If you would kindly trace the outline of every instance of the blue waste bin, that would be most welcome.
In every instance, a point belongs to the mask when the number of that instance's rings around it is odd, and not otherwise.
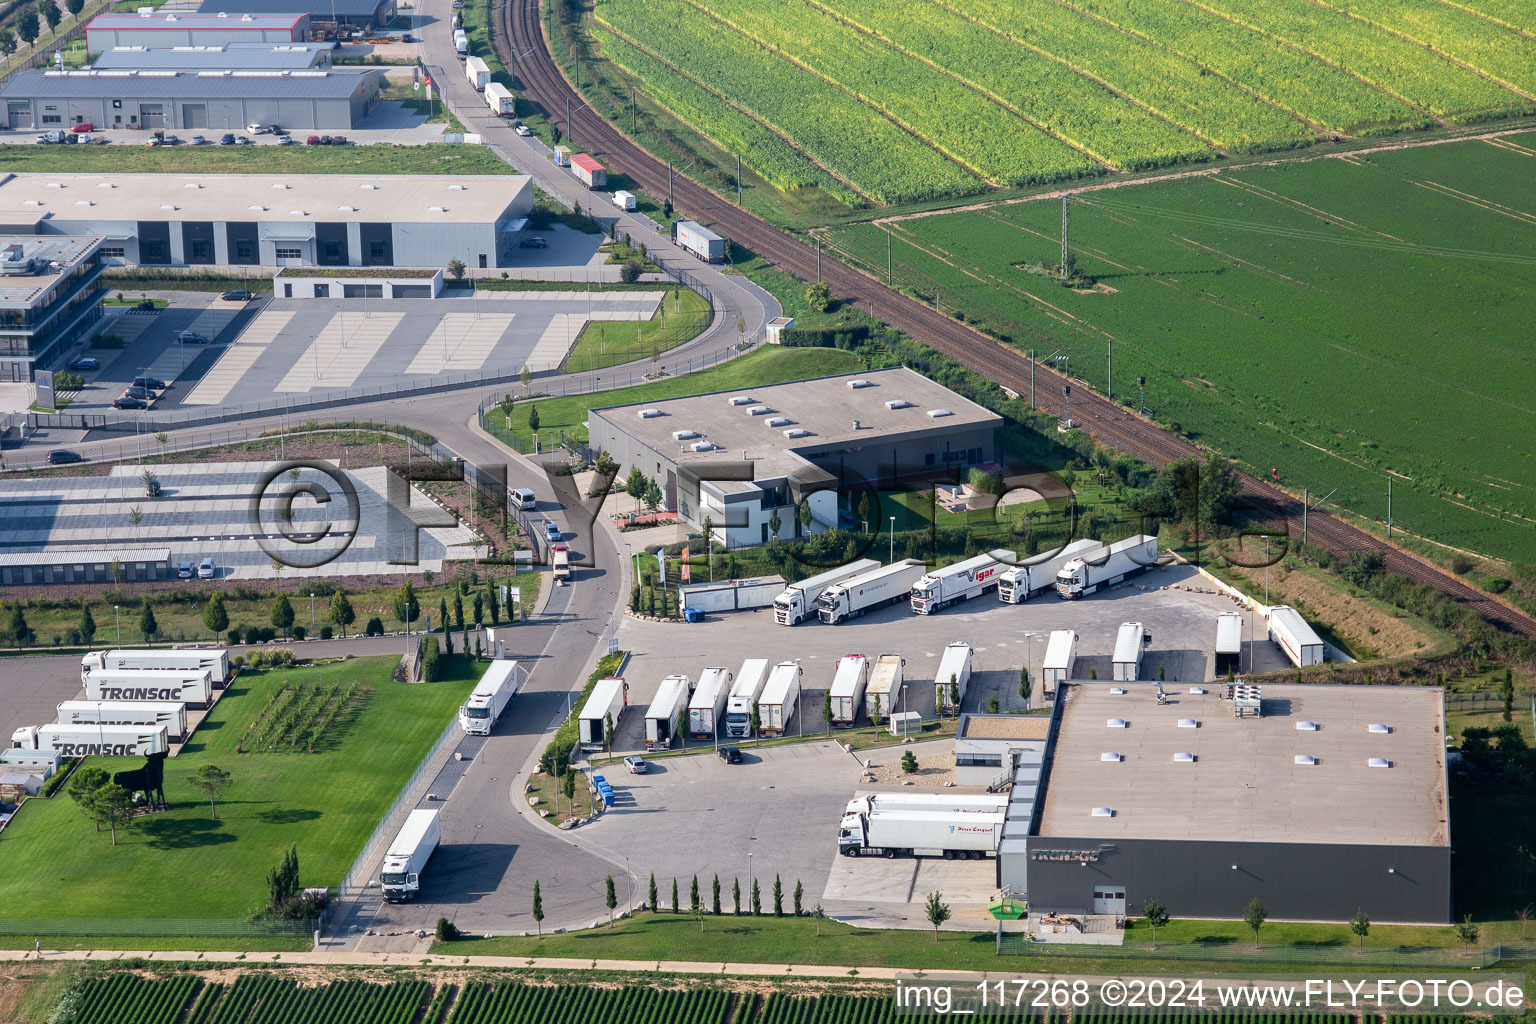
[[[702,610],[691,608],[684,608],[684,615],[685,621],[689,623],[697,623],[703,621],[704,615]]]

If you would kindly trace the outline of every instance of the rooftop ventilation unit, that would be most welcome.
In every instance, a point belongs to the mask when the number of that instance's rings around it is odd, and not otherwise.
[[[948,417],[953,415],[952,411],[940,408],[927,411],[927,416],[931,419],[936,419]]]
[[[288,190],[291,186],[287,184],[279,182],[280,183],[275,183],[270,186],[272,189],[283,190]]]
[[[695,452],[706,452],[714,450],[717,447],[712,443],[706,440],[694,442],[691,446],[691,450]]]
[[[754,401],[750,396],[744,395],[736,395],[728,397],[728,403],[734,407],[750,404]]]
[[[1368,767],[1375,768],[1389,768],[1392,766],[1391,762],[1387,759],[1379,757],[1373,757],[1368,759],[1367,763]]]
[[[173,204],[160,204],[159,208],[162,210],[171,211],[175,211],[177,208],[177,206]]]
[[[1091,812],[1091,816],[1099,818],[1111,818],[1115,816],[1114,809],[1107,807],[1094,807]]]
[[[638,415],[642,419],[656,418],[663,415],[662,410],[654,408],[646,408],[638,411]]]
[[[116,183],[108,182],[99,182],[97,185],[98,188],[107,189],[112,189],[117,187]]]
[[[358,208],[352,205],[338,205],[338,210],[342,212],[357,212]]]
[[[75,200],[75,205],[79,206],[83,206],[87,207],[95,205],[93,201],[87,200]]]
[[[884,403],[888,410],[896,410],[910,407],[912,403],[904,399],[888,400]]]
[[[769,406],[763,405],[755,405],[747,410],[750,416],[754,416],[765,415],[773,411]]]
[[[50,188],[56,189],[60,189],[65,188],[63,184],[59,182],[48,182],[45,187]]]
[[[783,434],[786,438],[798,438],[810,436],[812,432],[807,429],[795,427],[784,431]]]
[[[258,212],[264,212],[269,208],[262,205],[250,205],[247,210]]]
[[[1107,762],[1118,763],[1124,760],[1123,755],[1117,752],[1103,752],[1100,756],[1100,762]]]
[[[1106,720],[1106,728],[1117,729],[1123,729],[1128,728],[1128,722],[1121,718],[1111,718]]]
[[[22,202],[24,206],[38,207],[44,205],[41,201],[34,199],[27,199]]]
[[[874,382],[867,379],[855,379],[847,382],[847,387],[851,389],[860,389],[875,386]]]
[[[690,429],[683,429],[672,432],[673,439],[680,441],[695,438],[700,436],[697,431]]]
[[[465,186],[461,184],[450,184],[446,187],[450,190],[459,191],[465,190]]]
[[[1204,695],[1207,691],[1202,687],[1193,687],[1188,691],[1193,695]]]
[[[1237,684],[1231,687],[1231,695],[1233,702],[1233,709],[1235,717],[1243,717],[1247,716],[1262,717],[1262,686],[1247,684]]]
[[[1126,689],[1121,687],[1113,687],[1108,691],[1112,695],[1123,695],[1127,693]]]
[[[364,183],[359,186],[360,189],[365,190],[379,190],[379,185],[372,183]]]
[[[771,416],[764,421],[766,425],[772,428],[787,426],[792,422],[789,418],[781,416]]]
[[[1368,725],[1368,732],[1375,734],[1388,734],[1392,731],[1389,726],[1379,723],[1373,723]]]
[[[184,188],[195,189],[202,189],[203,187],[202,183],[193,182],[189,182],[184,184]]]
[[[1294,756],[1294,764],[1299,765],[1316,765],[1318,762],[1314,756],[1302,754]]]
[[[1190,752],[1176,752],[1173,756],[1173,761],[1177,763],[1192,763],[1197,760],[1196,755]]]
[[[289,215],[296,216],[307,216],[307,211],[300,209],[293,209],[289,211]]]
[[[428,207],[428,212],[441,213],[445,213],[447,208],[435,205]]]
[[[1296,731],[1305,731],[1314,732],[1319,731],[1319,727],[1317,723],[1310,721],[1304,720],[1296,722],[1295,727]]]

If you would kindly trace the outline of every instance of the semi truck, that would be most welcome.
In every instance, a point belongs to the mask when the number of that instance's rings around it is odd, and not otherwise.
[[[869,814],[881,811],[926,811],[936,813],[1005,813],[1010,797],[1008,793],[965,794],[902,792],[883,792],[857,795],[847,803],[844,814]]]
[[[972,670],[973,650],[969,644],[957,641],[947,645],[941,659],[935,681],[935,708],[957,713],[965,695]]]
[[[891,859],[899,856],[940,857],[947,859],[977,859],[996,854],[1003,830],[1006,814],[1001,810],[990,812],[946,812],[916,809],[844,814],[839,831],[839,851],[846,856],[883,856]]]
[[[578,725],[578,739],[583,750],[601,750],[607,743],[606,728],[609,718],[616,729],[627,706],[627,684],[622,677],[610,677],[599,680],[579,714]]]
[[[763,691],[769,675],[769,662],[765,659],[746,659],[743,664],[728,695],[725,716],[724,735],[729,738],[740,739],[749,738],[752,730],[751,722],[754,709]]]
[[[597,189],[604,188],[607,183],[606,168],[588,154],[578,154],[571,157],[570,166],[575,177],[590,189]]]
[[[504,710],[526,681],[527,674],[517,661],[499,660],[492,663],[458,712],[458,722],[465,735],[489,735]]]
[[[1295,667],[1302,667],[1321,664],[1325,661],[1325,645],[1299,613],[1289,606],[1276,606],[1270,610],[1268,621],[1268,636],[1282,651]]]
[[[1085,553],[1065,563],[1058,572],[1056,582],[1057,591],[1062,598],[1071,599],[1083,597],[1093,593],[1102,587],[1111,586],[1155,564],[1158,556],[1156,536],[1137,535]]]
[[[1226,612],[1218,615],[1215,651],[1215,670],[1218,675],[1236,673],[1242,670],[1241,664],[1243,625],[1242,614],[1235,612]]]
[[[888,718],[897,708],[902,696],[904,659],[894,653],[878,656],[871,672],[865,694],[865,709],[872,721],[877,714]]]
[[[441,828],[439,811],[434,809],[416,809],[411,812],[401,830],[390,845],[380,866],[379,882],[384,899],[389,902],[402,902],[415,898],[421,891],[420,877],[441,840]]]
[[[793,626],[814,614],[817,600],[827,588],[880,567],[878,560],[865,558],[857,560],[789,585],[783,591],[773,602],[775,620],[778,624]]]
[[[674,239],[679,247],[705,261],[711,263],[724,261],[724,239],[696,222],[688,221],[676,221],[674,225]]]
[[[213,690],[210,675],[206,670],[186,669],[176,670],[104,671],[90,673],[84,678],[85,699],[93,701],[132,702],[181,702],[192,708],[203,709],[209,707],[213,699]]]
[[[491,72],[483,59],[473,56],[466,58],[465,69],[467,79],[477,91],[482,90],[491,83]]]
[[[1032,560],[1008,568],[1001,573],[998,579],[998,598],[1003,603],[1016,604],[1025,602],[1037,594],[1054,587],[1060,569],[1069,561],[1101,546],[1091,539],[1082,539],[1073,542],[1053,555],[1037,556]]]
[[[689,736],[698,739],[715,738],[717,729],[724,729],[724,714],[734,676],[729,670],[717,667],[704,669],[689,705],[688,726]]]
[[[92,724],[146,726],[162,726],[166,728],[169,742],[176,743],[184,741],[188,735],[188,718],[186,704],[178,702],[117,702],[72,700],[60,703],[57,707],[59,725]]]
[[[771,736],[781,736],[786,734],[797,713],[803,673],[801,662],[797,659],[780,663],[773,668],[759,701],[760,734]]]
[[[91,671],[200,670],[208,672],[213,687],[223,689],[230,679],[230,665],[227,649],[183,649],[179,650],[124,649],[88,653],[82,657],[81,680]]]
[[[53,724],[16,729],[12,737],[12,746],[28,750],[54,750],[64,757],[103,756],[145,756],[170,752],[169,730],[164,726],[146,726],[79,723],[75,724]]]
[[[933,571],[922,576],[912,587],[909,597],[912,611],[919,614],[935,613],[952,604],[978,596],[997,586],[1001,575],[1013,557],[1013,553],[999,550],[988,554],[976,556]]]
[[[490,111],[497,116],[513,116],[516,111],[516,103],[514,95],[505,86],[495,82],[490,82],[484,88],[483,96]]]
[[[759,609],[770,606],[786,583],[780,574],[708,583],[686,585],[679,588],[680,607],[704,613]]]
[[[912,587],[925,573],[924,563],[917,559],[903,559],[855,576],[829,587],[821,594],[816,603],[818,615],[823,623],[835,624],[849,618],[859,617],[873,609],[909,598]]]
[[[1041,673],[1042,694],[1045,700],[1054,701],[1059,686],[1073,677],[1079,636],[1070,629],[1052,630],[1048,637]]]
[[[832,724],[842,726],[853,726],[863,701],[868,679],[868,660],[863,654],[851,654],[843,657],[838,664],[830,691]]]
[[[687,706],[690,693],[690,681],[687,675],[672,675],[665,678],[658,688],[657,694],[648,707],[645,720],[646,751],[670,749],[675,734],[679,711]]]
[[[1112,680],[1117,681],[1136,681],[1139,677],[1140,666],[1143,650],[1151,643],[1151,636],[1140,622],[1126,622],[1119,627],[1112,660]]]

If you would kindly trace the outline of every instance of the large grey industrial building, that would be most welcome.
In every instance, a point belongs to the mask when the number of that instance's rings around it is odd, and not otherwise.
[[[309,0],[303,3],[292,0],[203,0],[198,9],[200,13],[209,14],[225,13],[236,16],[244,14],[282,14],[298,11],[306,13],[314,24],[326,23],[361,28],[383,28],[396,16],[396,0]]]
[[[1452,918],[1451,857],[1442,690],[1428,687],[1289,685],[1246,687],[1080,682],[1064,685],[1055,707],[1042,764],[1021,763],[999,856],[998,883],[1028,897],[1031,913],[1137,914],[1148,899],[1158,900],[1177,918],[1235,918],[1257,897],[1274,919],[1343,922],[1361,908],[1374,923],[1444,923]]]
[[[766,543],[773,514],[778,513],[781,537],[793,537],[800,528],[796,507],[807,493],[815,521],[825,527],[839,524],[836,494],[987,463],[994,460],[993,434],[1002,417],[911,370],[901,367],[589,411],[590,446],[608,451],[624,471],[636,467],[663,487],[666,507],[694,526],[710,516],[718,539],[732,547]]]
[[[98,236],[46,237],[0,234],[0,382],[33,382],[33,369],[56,370],[73,343],[90,331],[101,316],[101,301],[105,293],[99,282],[103,267],[99,252],[104,240]]]
[[[112,264],[166,266],[381,266],[442,267],[456,257],[472,267],[496,267],[515,253],[517,236],[532,206],[532,181],[525,176],[179,175],[26,174],[0,176],[0,226],[24,234],[102,236],[101,258]]]
[[[238,42],[219,45],[160,47],[132,46],[115,47],[95,55],[91,67],[96,70],[176,70],[199,71],[244,70],[301,70],[330,67],[333,48],[331,43],[292,43]]]
[[[383,74],[372,68],[283,70],[215,70],[189,71],[140,69],[59,71],[32,69],[13,75],[0,91],[10,129],[50,130],[87,122],[102,130],[127,128],[229,131],[243,131],[248,124],[277,125],[288,131],[350,130],[379,103]]]
[[[97,53],[119,46],[167,47],[197,45],[221,45],[233,42],[304,42],[310,39],[309,18],[308,14],[294,13],[291,8],[288,12],[272,14],[242,14],[198,13],[144,9],[144,13],[104,13],[96,16],[86,26],[88,52]]]

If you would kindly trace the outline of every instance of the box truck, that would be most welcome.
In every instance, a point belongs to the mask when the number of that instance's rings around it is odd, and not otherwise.
[[[1242,670],[1241,663],[1243,630],[1243,616],[1235,611],[1218,614],[1215,650],[1215,670],[1217,675],[1237,673]]]
[[[103,756],[145,756],[170,752],[169,730],[164,726],[145,726],[81,723],[77,724],[53,724],[17,729],[12,735],[12,746],[28,750],[54,750],[64,757]]]
[[[458,723],[465,735],[489,735],[500,716],[515,695],[526,682],[527,674],[517,661],[501,660],[492,663],[458,712]]]
[[[1016,604],[1025,602],[1040,592],[1054,588],[1059,571],[1069,561],[1101,546],[1091,539],[1082,539],[1071,543],[1053,555],[1035,556],[1021,564],[1006,569],[999,575],[998,588],[999,600],[1003,603]]]
[[[685,585],[679,588],[681,607],[703,613],[749,610],[769,607],[786,584],[781,574],[716,582]]]
[[[1302,667],[1321,664],[1325,661],[1325,644],[1306,622],[1302,616],[1289,606],[1277,606],[1271,609],[1268,619],[1268,634],[1271,641],[1277,644],[1295,667]]]
[[[516,113],[515,97],[505,86],[495,82],[491,82],[485,86],[483,96],[490,111],[497,116],[512,116]]]
[[[843,657],[838,664],[830,691],[832,724],[842,726],[853,725],[861,708],[868,679],[868,660],[863,654],[851,654]]]
[[[1157,557],[1157,540],[1155,536],[1137,535],[1085,553],[1065,563],[1058,572],[1056,583],[1057,591],[1062,598],[1073,599],[1091,594],[1103,587],[1113,585],[1155,564]]]
[[[1112,662],[1112,680],[1117,681],[1135,681],[1139,678],[1140,664],[1143,650],[1151,643],[1151,636],[1140,622],[1127,622],[1120,625],[1115,644]]]
[[[1042,693],[1045,700],[1054,701],[1058,687],[1074,676],[1078,635],[1070,629],[1052,630],[1048,637],[1041,672]]]
[[[879,561],[865,558],[857,560],[789,585],[773,601],[775,620],[778,624],[792,626],[814,614],[817,600],[829,587],[880,567]]]
[[[925,567],[922,561],[917,559],[903,559],[845,580],[827,588],[817,600],[817,613],[823,623],[835,624],[848,618],[861,616],[873,609],[909,598],[912,587],[924,575]]]
[[[483,59],[473,56],[466,58],[465,69],[467,79],[477,91],[482,90],[491,83],[491,72]]]
[[[637,208],[637,203],[636,196],[632,193],[626,190],[617,190],[613,192],[611,200],[614,206],[626,212],[634,212]]]
[[[687,675],[672,675],[665,678],[660,685],[656,695],[647,709],[645,720],[646,751],[670,749],[675,734],[679,711],[687,706],[690,695],[690,681]]]
[[[751,736],[751,721],[754,709],[763,691],[769,675],[769,662],[765,659],[748,659],[743,662],[728,695],[725,716],[724,736],[733,739],[743,739]]]
[[[569,556],[569,550],[562,545],[553,552],[552,561],[552,576],[555,581],[567,582],[571,581],[571,572]]]
[[[957,714],[965,695],[972,670],[973,650],[969,644],[957,641],[947,645],[941,659],[935,681],[935,709]]]
[[[192,669],[176,670],[105,671],[89,673],[84,680],[85,699],[94,701],[169,702],[183,703],[192,708],[203,709],[210,706],[213,698],[212,683],[208,672]]]
[[[725,668],[706,668],[701,675],[689,704],[688,729],[690,737],[701,739],[715,738],[718,730],[723,731],[725,710],[734,676]]]
[[[930,614],[941,610],[951,604],[967,600],[982,594],[998,585],[999,578],[1014,556],[1009,552],[999,550],[988,554],[973,557],[927,573],[914,583],[910,593],[910,602],[913,613]]]
[[[797,713],[803,673],[799,659],[797,659],[780,663],[773,668],[759,701],[760,732],[765,736],[785,736]]]
[[[606,733],[607,721],[611,718],[615,730],[627,706],[627,685],[622,677],[609,677],[598,681],[587,702],[580,711],[578,722],[578,739],[583,750],[600,750],[609,742]]]
[[[607,182],[606,170],[600,163],[590,156],[585,154],[578,154],[571,157],[570,164],[574,176],[590,189],[597,189],[605,187]]]
[[[120,702],[72,700],[60,703],[57,707],[59,725],[90,724],[145,726],[162,726],[166,728],[169,742],[176,743],[184,741],[188,735],[188,718],[186,704],[178,702]]]
[[[183,670],[200,670],[208,672],[213,687],[223,689],[231,677],[228,651],[224,649],[187,649],[165,650],[143,649],[124,649],[89,653],[82,657],[82,683],[88,672],[96,671]]]
[[[679,247],[707,262],[721,262],[724,258],[724,239],[696,222],[688,221],[676,221],[674,225],[674,239]]]
[[[568,166],[570,162],[571,152],[570,147],[563,144],[557,144],[553,150],[553,159],[557,166]]]
[[[454,32],[454,43],[456,51],[461,57],[468,53],[469,47],[467,35],[463,29],[456,29]]]
[[[379,882],[384,899],[389,902],[402,902],[415,898],[421,890],[420,877],[441,839],[440,811],[433,809],[416,809],[411,812],[401,830],[390,844],[380,867]]]
[[[898,707],[902,697],[904,659],[895,654],[886,654],[878,657],[871,671],[865,695],[865,712],[873,720],[876,713],[888,718]]]
[[[996,854],[1006,815],[1002,810],[991,812],[944,812],[913,809],[880,811],[869,814],[845,814],[839,830],[839,851],[846,856],[883,856],[889,858],[901,856],[941,856],[945,859],[977,859]]]

